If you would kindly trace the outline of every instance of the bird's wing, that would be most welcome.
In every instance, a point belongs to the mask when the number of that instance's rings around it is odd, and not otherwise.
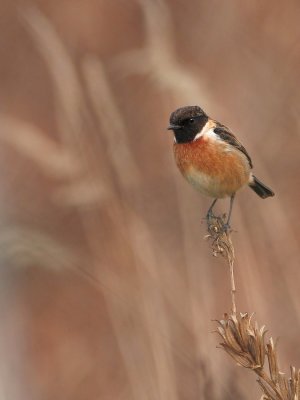
[[[218,123],[214,129],[214,132],[223,140],[227,143],[233,146],[243,153],[247,158],[249,163],[250,167],[253,168],[252,160],[246,150],[243,146],[237,139],[233,133],[225,126]]]

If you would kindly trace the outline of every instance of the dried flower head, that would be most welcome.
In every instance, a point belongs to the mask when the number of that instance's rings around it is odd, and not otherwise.
[[[276,345],[271,337],[265,344],[265,337],[266,331],[264,326],[259,328],[257,323],[252,322],[253,313],[250,317],[247,313],[234,314],[230,315],[225,314],[223,320],[217,321],[219,325],[217,331],[223,340],[220,345],[239,365],[252,370],[258,375],[258,382],[263,392],[262,400],[300,400],[300,371],[291,366],[291,375],[289,380],[279,369]],[[266,369],[265,364],[266,357],[268,361],[268,370]]]
[[[239,316],[235,314],[228,316],[226,313],[223,320],[218,321],[219,325],[218,332],[224,341],[220,345],[238,364],[246,368],[254,369],[263,368],[265,357],[265,349],[264,338],[266,331],[264,327],[259,329],[257,323],[253,324],[251,320],[252,316],[250,316],[246,313],[244,314],[240,313]]]

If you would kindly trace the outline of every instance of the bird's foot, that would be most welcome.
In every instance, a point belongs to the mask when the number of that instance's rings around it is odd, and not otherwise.
[[[221,230],[222,228],[223,233],[230,233],[232,229],[231,228],[230,224],[227,222],[224,224],[223,223]]]
[[[206,215],[205,218],[208,222],[212,217],[214,217],[214,215],[212,211],[210,210],[209,210]]]
[[[218,218],[214,213],[212,209],[210,208],[207,213],[205,217],[206,220],[209,221],[213,219],[214,218]]]

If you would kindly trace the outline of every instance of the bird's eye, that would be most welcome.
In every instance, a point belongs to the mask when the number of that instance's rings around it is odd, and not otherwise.
[[[196,121],[195,120],[194,118],[190,118],[189,121],[190,124],[192,124]]]

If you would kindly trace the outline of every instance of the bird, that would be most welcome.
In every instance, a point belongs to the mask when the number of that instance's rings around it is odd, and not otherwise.
[[[230,197],[230,203],[227,221],[224,225],[226,231],[230,228],[230,222],[235,195],[238,190],[247,185],[260,197],[263,199],[274,196],[274,192],[257,178],[252,172],[253,165],[250,157],[245,148],[231,131],[231,130],[224,125],[211,118],[198,106],[185,106],[175,110],[170,116],[170,123],[167,129],[173,131],[174,135],[174,142],[173,147],[174,155],[177,166],[184,177],[193,187],[203,194],[214,199],[206,214],[207,219],[213,215],[213,209],[218,199]]]

